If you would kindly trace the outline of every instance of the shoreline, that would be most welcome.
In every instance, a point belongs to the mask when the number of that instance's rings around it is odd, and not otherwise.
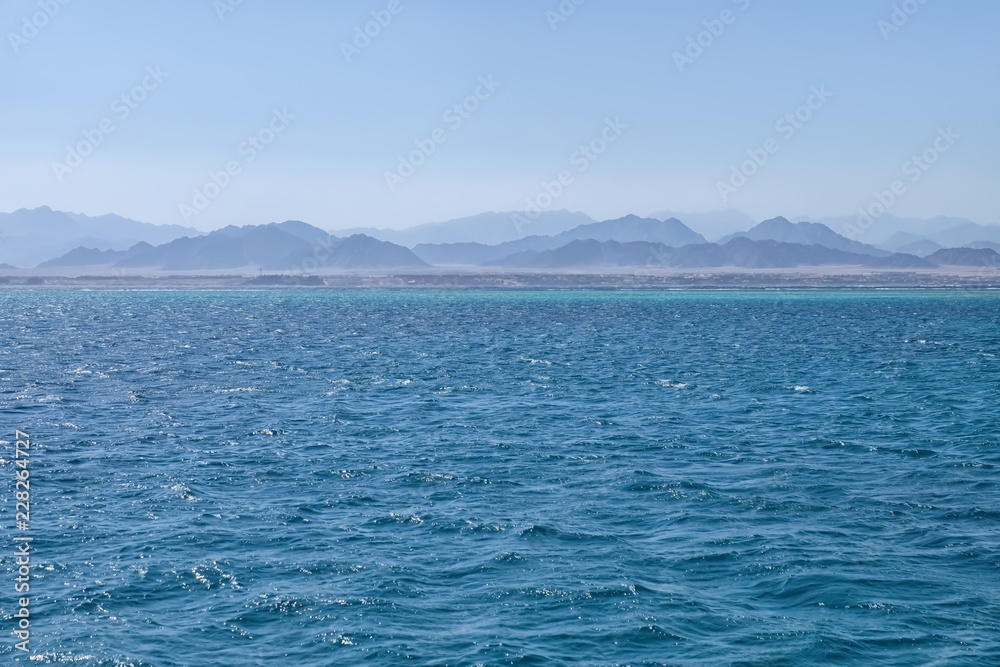
[[[721,270],[655,274],[599,273],[544,273],[502,274],[490,273],[347,275],[302,276],[281,274],[251,276],[243,275],[168,274],[143,276],[59,275],[0,275],[0,290],[49,289],[97,289],[108,290],[131,289],[246,289],[269,290],[296,289],[487,290],[491,291],[562,290],[628,291],[687,290],[756,290],[779,289],[817,290],[830,289],[1000,289],[1000,271],[916,272],[912,271],[844,272],[811,272],[799,270],[749,271],[738,272]]]

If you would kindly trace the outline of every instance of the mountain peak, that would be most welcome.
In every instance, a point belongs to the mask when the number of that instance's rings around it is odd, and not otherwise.
[[[792,223],[786,218],[779,216],[759,223],[749,230],[725,237],[718,242],[723,245],[737,238],[745,238],[757,241],[775,241],[802,245],[806,246],[817,245],[832,249],[881,257],[887,256],[892,253],[847,238],[835,232],[824,224],[807,222]]]

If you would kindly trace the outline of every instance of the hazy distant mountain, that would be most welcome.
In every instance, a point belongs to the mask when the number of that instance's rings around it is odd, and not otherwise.
[[[924,239],[931,239],[945,247],[958,247],[977,240],[1000,240],[993,237],[991,230],[1000,231],[1000,227],[979,225],[965,218],[942,216],[928,219],[902,218],[887,213],[871,221],[869,228],[862,230],[855,240],[892,250],[902,245]],[[846,234],[849,228],[858,226],[858,214],[848,216],[823,218],[816,221],[827,225],[837,233]],[[963,241],[957,236],[953,236],[951,230],[973,224],[977,228],[987,230],[982,238],[969,238]],[[912,235],[907,241],[898,242],[894,245],[889,241],[900,232]]]
[[[724,211],[697,213],[670,211],[660,211],[651,213],[649,217],[663,220],[674,218],[683,221],[688,227],[704,236],[708,240],[714,242],[726,236],[751,228],[757,221],[747,214],[733,209]]]
[[[916,255],[905,253],[894,253],[885,257],[873,257],[861,265],[875,269],[904,269],[927,268],[934,268],[938,265],[926,258],[922,258]]]
[[[862,253],[853,253],[817,245],[807,245],[769,240],[755,240],[739,237],[721,245],[704,243],[675,248],[659,243],[641,242],[621,243],[614,241],[599,242],[595,240],[575,241],[553,250],[520,252],[498,261],[494,265],[510,268],[535,269],[581,269],[658,267],[677,268],[708,268],[731,267],[757,269],[769,269],[840,265],[879,268],[932,268],[936,264],[912,255],[896,254],[886,257],[877,257]]]
[[[590,239],[573,241],[557,249],[541,251],[527,251],[513,254],[496,264],[509,268],[591,268],[614,267],[643,267],[651,265],[658,265],[657,254],[668,252],[670,248],[660,243],[636,242],[600,241]]]
[[[1000,254],[991,249],[954,248],[940,250],[930,255],[925,259],[940,265],[975,267],[1000,267]]]
[[[477,243],[431,244],[418,244],[412,248],[412,252],[422,260],[432,265],[453,266],[475,266],[519,252],[522,248],[531,246],[530,240],[526,239],[522,241],[493,245]],[[528,237],[530,239],[551,237]]]
[[[129,251],[102,250],[91,248],[79,247],[66,254],[54,259],[38,264],[37,268],[52,268],[98,266],[108,266],[113,265],[129,256]]]
[[[896,232],[890,237],[879,244],[879,247],[891,251],[896,251],[900,249],[917,243],[929,241],[927,238],[910,232]]]
[[[804,266],[853,265],[883,268],[931,268],[933,264],[913,255],[898,254],[877,256],[867,253],[847,251],[818,244],[804,244],[778,241],[769,239],[757,240],[739,237],[722,244],[733,266],[749,268],[792,268]]]
[[[722,245],[735,238],[745,238],[758,241],[771,240],[786,243],[806,245],[818,245],[832,249],[875,256],[889,256],[890,252],[846,238],[823,224],[807,222],[792,223],[783,217],[777,217],[760,223],[747,231],[734,234],[719,240]]]
[[[156,225],[139,222],[114,215],[91,217],[79,214],[54,211],[46,206],[32,210],[21,209],[11,213],[0,213],[0,261],[23,267],[34,266],[40,262],[62,254],[74,248],[83,246],[105,250],[125,250],[141,240],[160,245],[185,235],[200,235],[199,230],[175,225]]]
[[[931,230],[924,234],[920,234],[909,231],[896,232],[879,245],[889,250],[927,255],[944,248],[976,247],[1000,249],[1000,226],[986,226],[962,220],[961,224],[948,226],[947,228],[936,231]],[[962,219],[940,218],[937,221],[950,223]]]
[[[997,243],[989,241],[978,241],[967,245],[964,247],[982,249],[984,248],[991,249],[1000,253],[1000,243]]]
[[[942,232],[930,235],[929,238],[947,248],[956,248],[978,242],[987,242],[1000,243],[1000,226],[986,226],[968,222],[948,229]]]
[[[340,241],[331,251],[331,258],[322,266],[356,270],[381,269],[424,268],[429,266],[417,257],[409,248],[363,235],[354,235]]]
[[[568,240],[576,240],[591,239],[599,241],[618,241],[622,242],[639,241],[656,242],[675,247],[706,242],[705,238],[692,230],[681,221],[673,218],[661,220],[630,215],[622,218],[584,225],[572,229],[552,237],[554,242],[561,243]]]
[[[593,219],[583,213],[562,210],[541,212],[533,221],[522,212],[511,212],[503,213],[491,212],[443,222],[428,223],[402,230],[363,228],[335,230],[336,234],[345,235],[361,233],[381,240],[389,241],[412,248],[418,244],[477,243],[495,245],[523,238],[529,235],[539,236],[554,235],[581,225],[593,223]]]
[[[225,228],[205,235],[185,236],[157,244],[141,240],[122,248],[83,243],[42,264],[38,268],[106,267],[182,271],[253,270],[311,272],[326,269],[365,271],[426,268],[430,265],[483,266],[535,269],[595,269],[611,267],[736,268],[766,269],[843,265],[877,268],[927,268],[940,265],[978,267],[1000,267],[1000,229],[967,222],[940,232],[976,247],[943,249],[938,241],[899,230],[889,238],[907,252],[892,253],[843,237],[825,225],[810,222],[792,223],[781,217],[768,220],[715,245],[676,218],[661,220],[629,215],[619,219],[587,223],[550,235],[534,235],[491,245],[475,242],[418,245],[413,249],[359,233],[343,239],[300,221]],[[162,228],[112,216],[92,218],[39,209],[0,216],[0,221],[21,240],[40,229],[69,238],[84,228],[103,225],[123,238],[126,232],[169,236],[184,228]],[[429,225],[434,233],[448,230],[444,227]],[[0,241],[0,247],[9,247],[9,237]],[[486,220],[496,221],[497,214],[487,214]]]
[[[939,250],[943,249],[943,246],[929,239],[922,239],[896,247],[897,252],[916,255],[921,257],[925,257]]]
[[[331,236],[321,229],[294,220],[283,223],[240,227],[231,226],[196,238],[185,237],[157,246],[141,242],[123,252],[102,252],[84,248],[78,248],[57,259],[45,263],[38,268],[97,266],[106,266],[183,271],[259,268],[265,270],[300,270],[308,273],[320,268],[358,270],[421,268],[428,266],[407,248],[361,235],[355,235],[345,239]]]
[[[296,259],[301,259],[308,255],[312,244],[276,224],[242,227],[229,226],[202,237],[191,238],[184,237],[162,245],[136,252],[131,251],[128,256],[116,262],[116,266],[170,270],[188,270],[239,269],[252,266],[268,269],[293,267]]]
[[[570,230],[551,236],[532,236],[519,240],[491,246],[480,244],[419,244],[412,249],[418,256],[430,263],[445,265],[479,265],[518,253],[531,251],[538,252],[555,249],[577,240],[614,241],[624,243],[636,241],[654,242],[676,247],[706,242],[704,238],[676,219],[669,219],[664,221],[630,215],[619,219],[581,225]]]

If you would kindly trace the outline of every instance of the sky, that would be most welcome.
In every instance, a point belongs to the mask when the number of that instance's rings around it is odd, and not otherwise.
[[[1000,152],[1000,3],[989,0],[840,0],[831,3],[794,0],[502,0],[388,0],[341,2],[310,0],[174,0],[169,3],[126,3],[108,0],[7,0],[0,9],[0,70],[4,83],[0,107],[0,212],[40,206],[92,215],[113,213],[148,222],[208,229],[298,219],[330,230],[366,226],[398,228],[492,211],[580,210],[599,220],[656,211],[742,210],[755,218],[851,215],[880,201],[896,216],[962,216],[983,224],[1000,224],[995,192]]]

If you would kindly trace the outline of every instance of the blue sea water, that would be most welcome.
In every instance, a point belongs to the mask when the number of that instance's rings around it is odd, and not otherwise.
[[[14,455],[15,428],[31,433],[31,652],[38,665],[1000,665],[1000,293],[980,291],[756,292],[41,291],[0,291],[0,508],[3,564],[0,662],[29,658],[14,648]]]

